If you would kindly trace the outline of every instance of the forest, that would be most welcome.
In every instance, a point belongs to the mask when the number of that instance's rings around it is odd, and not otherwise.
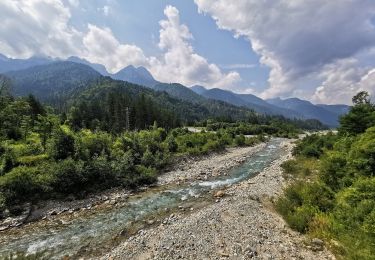
[[[215,117],[215,113],[208,112],[206,118],[202,117],[206,110],[199,111],[199,107],[183,106],[181,101],[177,107],[173,105],[174,100],[164,93],[148,92],[138,88],[124,87],[124,83],[106,79],[99,84],[87,89],[66,102],[67,109],[62,111],[60,106],[53,107],[44,105],[32,95],[25,97],[13,97],[10,93],[10,84],[3,77],[0,100],[0,213],[5,218],[4,212],[17,213],[23,203],[51,199],[63,199],[67,197],[82,198],[92,193],[119,186],[131,189],[154,183],[165,167],[171,163],[172,159],[181,156],[206,154],[213,151],[219,151],[231,146],[253,145],[264,140],[268,136],[294,137],[304,128],[311,129],[324,127],[317,121],[287,120],[281,117],[263,116],[247,110],[240,120],[235,117]],[[203,130],[198,133],[189,132],[184,126],[191,124]],[[233,107],[229,106],[229,113]],[[141,90],[138,94],[133,92]]]
[[[367,92],[360,92],[353,99],[353,106],[348,114],[341,117],[338,133],[331,133],[324,135],[315,134],[307,136],[297,144],[294,150],[295,159],[284,162],[283,166],[286,176],[293,184],[286,189],[284,194],[276,203],[276,207],[291,227],[299,232],[306,233],[313,238],[321,238],[338,257],[348,259],[375,259],[375,105],[371,102]]]

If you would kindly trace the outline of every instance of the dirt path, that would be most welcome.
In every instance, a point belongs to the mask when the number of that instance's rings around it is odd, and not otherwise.
[[[312,251],[307,238],[289,229],[281,217],[273,211],[271,200],[280,194],[284,185],[280,164],[291,156],[290,153],[292,146],[289,140],[284,147],[289,153],[276,161],[257,176],[247,181],[231,187],[223,192],[224,196],[218,199],[216,203],[190,214],[172,214],[164,223],[147,230],[142,230],[101,258],[104,259],[335,259],[333,255],[325,249]]]

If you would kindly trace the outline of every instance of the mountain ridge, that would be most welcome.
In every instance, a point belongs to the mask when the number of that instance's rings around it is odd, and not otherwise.
[[[130,65],[113,74],[109,73],[103,65],[92,63],[84,59],[78,57],[72,56],[64,60],[58,60],[47,57],[32,57],[28,59],[12,59],[0,54],[0,73],[13,76],[18,75],[22,78],[22,73],[28,73],[27,69],[43,65],[48,66],[57,62],[70,62],[86,66],[84,70],[86,74],[94,74],[93,71],[99,73],[93,78],[101,76],[108,76],[117,80],[121,80],[147,87],[157,91],[165,92],[175,98],[195,103],[204,102],[208,99],[213,100],[218,100],[239,107],[245,107],[258,113],[272,115],[281,115],[288,118],[307,119],[317,119],[328,125],[333,127],[337,126],[339,117],[348,111],[349,106],[345,105],[333,105],[319,104],[315,105],[308,101],[296,98],[291,98],[283,100],[279,98],[264,100],[252,94],[240,94],[227,90],[216,88],[207,88],[203,86],[197,85],[190,87],[190,88],[178,83],[166,83],[158,82],[147,69],[141,66],[137,67]],[[61,82],[67,82],[62,77],[56,84],[61,87]],[[67,89],[73,86],[69,81]],[[93,70],[88,72],[88,66]],[[18,93],[24,94],[25,90]],[[76,75],[78,79],[81,77]],[[75,80],[70,77],[73,82]],[[81,83],[85,83],[84,79]]]

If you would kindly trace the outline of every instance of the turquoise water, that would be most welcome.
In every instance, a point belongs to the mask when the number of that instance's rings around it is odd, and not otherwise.
[[[134,223],[151,218],[162,211],[166,208],[173,209],[185,204],[194,205],[195,201],[209,200],[206,194],[210,191],[234,184],[250,178],[261,171],[282,154],[283,150],[281,146],[283,139],[272,139],[266,146],[249,158],[246,162],[230,171],[226,176],[222,176],[205,181],[195,181],[186,185],[151,188],[147,191],[132,197],[122,206],[108,211],[104,211],[77,218],[65,225],[57,225],[46,228],[40,227],[34,229],[30,228],[26,228],[16,235],[11,235],[6,238],[4,243],[0,244],[0,258],[3,258],[14,252],[21,252],[25,254],[33,254],[38,253],[43,257],[47,259],[59,259],[63,256],[68,255],[73,256],[78,254],[83,255],[88,254],[92,251],[97,250],[105,245],[109,245],[112,240],[123,230],[130,229]]]

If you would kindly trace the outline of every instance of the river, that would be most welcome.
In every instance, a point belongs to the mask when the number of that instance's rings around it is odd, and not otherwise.
[[[6,235],[0,234],[0,258],[6,258],[13,254],[18,253],[29,255],[37,254],[38,258],[49,259],[60,259],[65,256],[87,256],[99,254],[104,252],[125,239],[131,234],[142,228],[145,228],[145,221],[151,219],[162,220],[164,215],[180,208],[186,208],[188,212],[215,202],[211,192],[248,179],[261,171],[284,153],[282,146],[283,139],[274,138],[263,148],[254,154],[243,164],[234,168],[226,175],[203,181],[195,181],[182,185],[169,185],[154,187],[130,197],[121,207],[115,207],[80,216],[67,223],[51,223],[47,226],[36,223],[26,227],[21,227],[17,230]]]

